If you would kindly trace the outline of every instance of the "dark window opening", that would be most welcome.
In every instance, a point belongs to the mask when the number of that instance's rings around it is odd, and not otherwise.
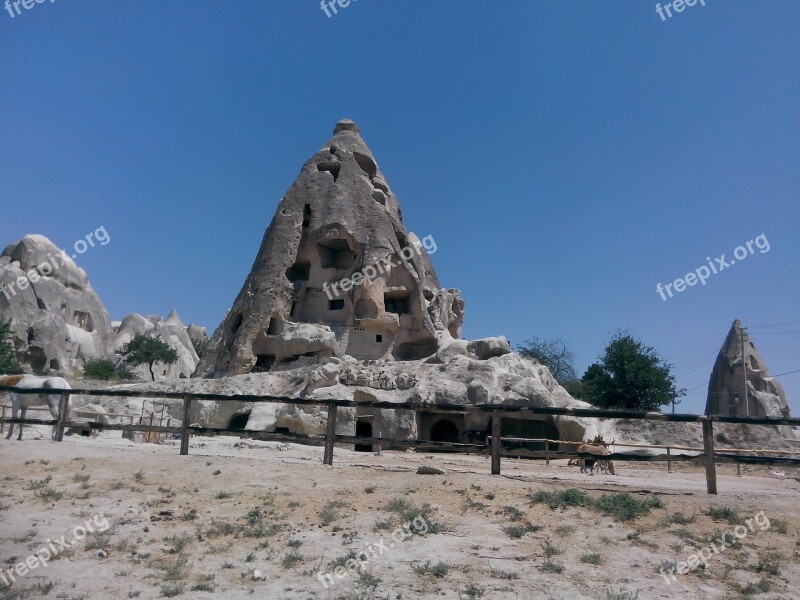
[[[56,359],[52,359],[50,362],[50,369],[55,371],[59,371],[61,367],[59,361]]]
[[[372,424],[371,420],[363,419],[359,419],[356,423],[356,431],[355,433],[357,437],[372,437]],[[357,452],[372,452],[372,444],[355,444],[354,449]]]
[[[287,427],[277,427],[274,429],[274,433],[284,435],[292,434],[289,428]]]
[[[329,301],[329,310],[334,311],[343,310],[345,306],[345,303],[343,299],[337,299]]]
[[[261,354],[263,355],[257,355],[257,359],[255,365],[251,371],[255,373],[264,372],[268,372],[274,364],[276,359],[275,355]]]
[[[376,336],[376,342],[380,342],[379,343],[383,341],[383,339],[382,335],[378,334]]]
[[[385,311],[390,313],[401,314],[409,314],[408,304],[407,300],[402,298],[391,298],[389,299],[385,299],[384,303]]]
[[[303,219],[302,225],[304,228],[309,227],[310,223],[311,213],[311,204],[304,204]]]
[[[338,162],[326,162],[317,164],[318,171],[323,172],[329,172],[332,174],[334,182],[337,180],[340,172],[341,166]]]
[[[292,282],[301,281],[308,281],[310,274],[310,263],[306,262],[300,262],[296,263],[286,271],[286,276],[288,280]]]
[[[269,335],[280,335],[283,331],[283,324],[282,320],[278,317],[273,317],[270,321],[268,326],[267,333]]]
[[[377,166],[371,157],[364,154],[358,152],[354,152],[354,157],[356,161],[359,166],[367,175],[371,179],[375,177],[377,173]]]
[[[325,268],[348,269],[352,267],[355,261],[356,253],[352,251],[345,240],[341,239],[333,239],[320,242],[317,246],[320,259],[320,267]]]
[[[231,331],[234,335],[235,334],[237,333],[242,323],[243,319],[242,315],[240,312],[235,318],[231,327]]]

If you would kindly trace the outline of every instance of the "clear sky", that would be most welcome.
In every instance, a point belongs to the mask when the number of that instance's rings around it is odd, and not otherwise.
[[[78,257],[114,320],[130,312],[165,315],[174,307],[185,320],[215,329],[241,287],[280,198],[341,117],[355,119],[398,197],[409,229],[435,238],[439,251],[432,257],[443,285],[461,289],[466,302],[465,338],[504,334],[516,344],[531,336],[564,338],[575,350],[580,371],[597,358],[616,329],[626,329],[674,363],[681,387],[693,388],[680,410],[703,411],[710,366],[734,318],[742,318],[773,374],[800,369],[800,206],[800,4],[795,0],[707,0],[662,21],[650,0],[587,1],[357,0],[328,18],[316,0],[190,0],[115,2],[55,0],[13,14],[0,9],[0,245],[39,232],[65,248],[102,225],[112,240]],[[763,234],[770,251],[755,253],[664,301],[655,290],[723,255]],[[781,377],[796,415],[800,413],[800,373]]]

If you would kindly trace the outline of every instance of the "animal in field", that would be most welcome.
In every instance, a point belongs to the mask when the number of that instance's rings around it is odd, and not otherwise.
[[[21,394],[14,392],[10,392],[13,419],[19,418],[24,419],[28,408],[40,406],[47,406],[53,419],[58,419],[59,413],[60,394]],[[58,377],[40,377],[26,374],[24,375],[0,376],[0,385],[15,387],[25,389],[72,389],[65,379]],[[9,431],[5,439],[11,439],[14,428],[14,423],[9,425]],[[19,432],[17,440],[22,440],[23,426],[19,424]],[[56,429],[54,425],[51,437],[55,438]]]
[[[613,461],[601,459],[580,458],[580,469],[581,473],[586,473],[588,468],[592,476],[594,472],[595,463],[597,463],[598,469],[614,475],[615,471]],[[609,452],[606,448],[600,445],[587,444],[583,444],[577,448],[577,453],[586,453],[601,456],[608,456]]]

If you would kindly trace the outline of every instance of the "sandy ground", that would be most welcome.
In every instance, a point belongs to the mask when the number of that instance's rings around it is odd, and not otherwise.
[[[731,466],[719,468],[719,496],[706,496],[704,472],[683,464],[668,475],[665,466],[617,465],[617,475],[584,475],[561,460],[550,463],[503,459],[503,476],[490,476],[487,457],[406,452],[360,453],[337,447],[334,467],[322,466],[322,448],[224,438],[193,438],[189,457],[179,457],[177,443],[135,444],[110,431],[95,438],[68,437],[59,445],[29,427],[23,442],[0,440],[0,563],[5,578],[17,580],[8,588],[0,578],[0,599],[33,598],[109,599],[178,597],[185,598],[389,599],[597,599],[706,598],[799,598],[800,486],[793,471],[780,481],[761,468],[748,468],[740,478]],[[594,505],[552,507],[529,500],[532,492],[581,488],[593,499],[625,491],[640,500],[660,499],[663,505],[634,520],[617,520]],[[658,566],[683,561],[708,546],[710,557],[703,567],[665,581]],[[761,510],[764,515],[746,525],[738,544],[714,554],[708,544],[727,531],[734,533],[736,518],[751,519]],[[28,557],[44,549],[56,550],[46,566]],[[419,465],[439,466],[445,475],[416,475]],[[707,515],[711,507],[731,507],[735,512]],[[22,575],[16,565],[27,560],[34,566]],[[80,541],[83,526],[96,530]],[[361,571],[356,561],[346,561],[361,552]]]

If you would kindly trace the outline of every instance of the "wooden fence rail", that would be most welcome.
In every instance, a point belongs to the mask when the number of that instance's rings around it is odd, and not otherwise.
[[[577,456],[583,458],[598,458],[589,453],[549,451],[549,443],[573,445],[582,443],[560,440],[543,440],[501,437],[503,415],[517,417],[534,416],[570,416],[590,418],[700,423],[702,427],[704,445],[703,450],[686,447],[646,446],[653,448],[666,448],[667,453],[659,455],[641,455],[615,452],[602,458],[608,460],[645,462],[666,460],[671,470],[671,461],[704,461],[708,494],[717,494],[715,460],[719,459],[737,463],[798,465],[800,458],[756,456],[742,456],[739,449],[714,450],[713,423],[734,423],[767,426],[783,425],[800,426],[800,419],[777,417],[742,417],[554,407],[513,406],[492,404],[461,405],[412,402],[400,403],[370,400],[363,401],[280,397],[265,395],[229,395],[148,390],[20,389],[0,385],[0,393],[61,395],[58,420],[6,418],[3,406],[0,427],[5,423],[56,425],[55,441],[62,441],[64,428],[77,425],[99,430],[118,430],[130,432],[180,433],[180,455],[188,455],[190,435],[229,435],[269,441],[288,441],[308,445],[325,445],[323,464],[332,465],[335,444],[373,444],[434,450],[438,449],[472,453],[489,453],[491,457],[491,473],[497,475],[501,473],[501,456],[516,456],[545,459],[549,465],[550,456]],[[337,408],[367,408],[420,412],[457,413],[482,412],[491,414],[491,434],[488,438],[489,444],[473,444],[336,435]],[[194,401],[291,404],[305,406],[326,406],[328,417],[325,436],[319,436],[190,426],[191,406]],[[183,401],[181,427],[167,427],[139,424],[119,425],[94,422],[80,423],[67,421],[69,395],[165,399]],[[530,443],[544,441],[545,453],[521,449],[503,449],[503,441]],[[695,455],[673,454],[672,450],[698,451]],[[641,445],[618,443],[619,446],[645,447]],[[788,451],[783,454],[796,454]]]

